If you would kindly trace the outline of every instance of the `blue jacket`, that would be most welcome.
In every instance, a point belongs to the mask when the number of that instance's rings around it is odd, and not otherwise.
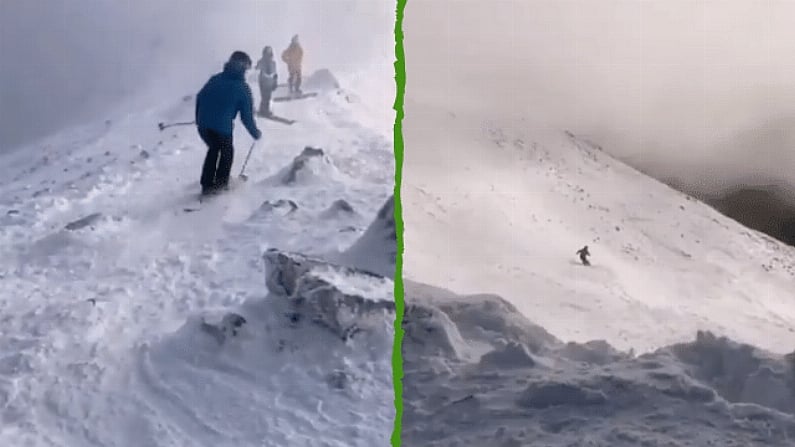
[[[245,80],[244,71],[234,64],[226,63],[222,72],[212,76],[198,93],[196,97],[196,109],[195,114],[197,127],[213,130],[223,135],[231,136],[233,134],[234,120],[239,112],[244,125],[253,138],[258,139],[261,135],[253,116],[253,102],[251,90]]]

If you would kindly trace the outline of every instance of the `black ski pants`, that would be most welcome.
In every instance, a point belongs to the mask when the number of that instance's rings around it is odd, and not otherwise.
[[[203,166],[201,178],[201,186],[205,189],[213,189],[222,188],[228,185],[233,159],[234,150],[233,143],[233,137],[222,135],[212,130],[204,128],[198,128],[199,135],[208,147],[208,149]]]

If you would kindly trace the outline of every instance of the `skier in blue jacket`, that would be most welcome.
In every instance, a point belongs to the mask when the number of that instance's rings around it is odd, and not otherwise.
[[[234,152],[233,139],[234,120],[239,112],[243,124],[254,139],[259,141],[261,134],[254,119],[252,93],[245,79],[245,72],[252,67],[251,58],[244,52],[236,50],[225,64],[222,72],[212,76],[198,93],[196,99],[196,123],[199,135],[208,147],[207,153],[203,166],[201,178],[202,194],[211,194],[228,187]]]

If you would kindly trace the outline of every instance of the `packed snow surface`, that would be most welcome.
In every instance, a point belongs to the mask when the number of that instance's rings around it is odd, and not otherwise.
[[[247,182],[236,181],[252,140],[237,121],[233,190],[200,204],[198,200],[200,170],[206,149],[192,125],[159,130],[157,124],[192,120],[194,103],[190,91],[143,111],[135,111],[64,132],[3,159],[0,186],[0,382],[0,446],[369,446],[389,444],[394,416],[391,358],[394,312],[391,275],[362,271],[341,261],[366,258],[370,246],[375,265],[389,266],[387,240],[358,242],[367,228],[382,221],[378,213],[391,213],[394,167],[391,135],[363,123],[372,121],[372,111],[344,87],[322,89],[317,97],[273,105],[277,114],[298,120],[292,127],[257,117],[263,135],[246,167]],[[294,262],[307,256],[315,259],[312,270],[290,270]],[[286,271],[297,273],[286,287]],[[275,274],[283,279],[265,284]],[[355,246],[355,257],[345,256]]]

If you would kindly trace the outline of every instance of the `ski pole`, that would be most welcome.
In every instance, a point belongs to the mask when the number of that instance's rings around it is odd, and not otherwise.
[[[243,181],[247,181],[248,177],[244,173],[247,163],[252,153],[254,147],[256,143],[256,139],[252,144],[248,152],[247,156],[245,160],[239,176]]]
[[[191,125],[195,124],[195,120],[191,122],[183,122],[167,124],[162,123],[162,122],[157,124],[161,132],[162,131],[169,127],[187,125]]]

